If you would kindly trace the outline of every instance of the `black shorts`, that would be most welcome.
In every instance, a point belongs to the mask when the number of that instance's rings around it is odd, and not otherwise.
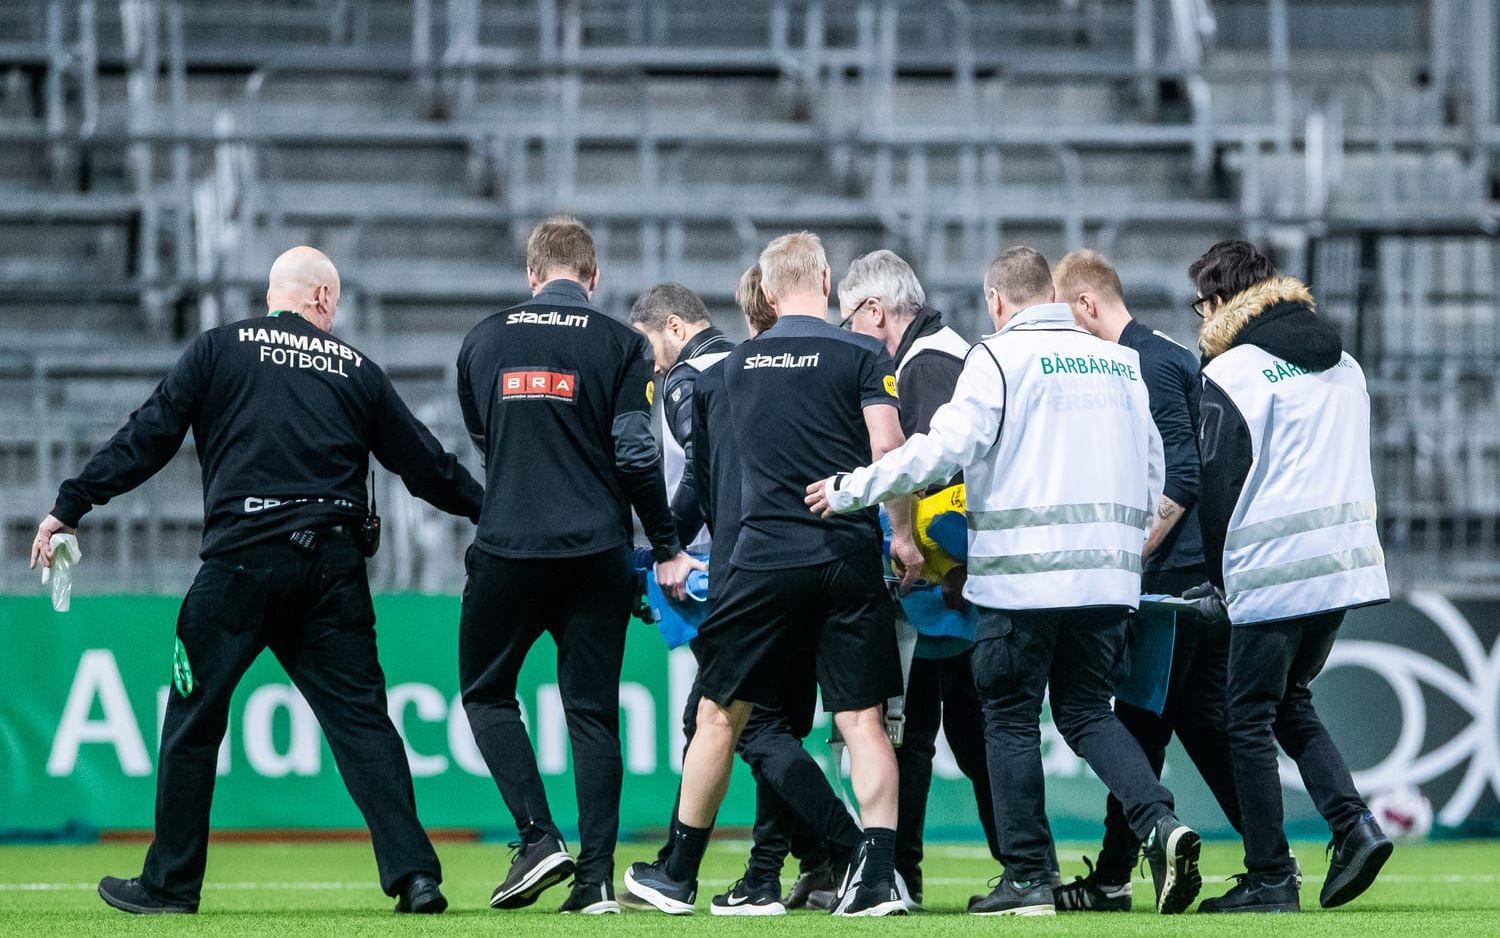
[[[691,645],[699,664],[698,684],[704,696],[723,706],[737,700],[773,707],[783,698],[788,663],[814,658],[816,683],[821,687],[823,708],[831,713],[872,707],[903,691],[895,627],[895,607],[884,581],[879,551],[871,549],[813,566],[776,570],[749,570],[731,566],[721,595]]]

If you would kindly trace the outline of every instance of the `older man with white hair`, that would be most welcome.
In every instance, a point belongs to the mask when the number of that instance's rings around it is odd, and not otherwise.
[[[940,726],[961,771],[970,779],[991,853],[999,861],[985,753],[982,711],[970,663],[972,642],[939,635],[930,619],[964,620],[938,603],[939,614],[922,618],[915,602],[907,602],[907,618],[919,633],[908,668],[903,702],[904,736],[896,752],[900,773],[900,808],[895,859],[897,871],[913,905],[920,905],[923,893],[921,868],[925,816]],[[893,251],[882,249],[855,258],[837,288],[845,328],[880,340],[895,361],[899,416],[906,437],[928,432],[934,413],[951,399],[971,345],[943,321],[942,313],[926,304],[926,294],[912,267]],[[961,595],[967,568],[961,563],[943,572],[941,579],[923,589],[936,600],[939,589],[951,610],[964,611],[968,605]],[[922,494],[930,495],[962,481],[961,472],[928,487]]]
[[[101,899],[119,910],[137,913],[196,913],[204,876],[217,754],[226,731],[231,697],[244,672],[269,647],[317,716],[347,786],[369,825],[382,887],[402,912],[443,912],[439,861],[418,819],[405,748],[388,715],[384,676],[378,660],[365,560],[378,544],[378,527],[368,524],[365,483],[371,455],[400,476],[413,493],[445,511],[477,521],[481,509],[482,487],[409,411],[380,367],[331,331],[339,302],[340,278],[329,258],[311,247],[296,247],[281,255],[270,269],[266,315],[200,333],[152,395],[77,476],[63,483],[33,547],[33,563],[51,564],[50,535],[75,528],[87,511],[135,488],[169,463],[192,428],[202,470],[205,514],[200,569],[177,617],[173,689],[167,693],[157,776],[155,837],[138,878],[105,877],[98,886]]]

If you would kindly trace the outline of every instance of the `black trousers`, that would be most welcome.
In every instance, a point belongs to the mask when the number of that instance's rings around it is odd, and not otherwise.
[[[1046,822],[1043,769],[1040,751],[1040,710],[1049,686],[1053,720],[1068,746],[1084,759],[1122,804],[1129,827],[1143,840],[1161,817],[1174,811],[1171,793],[1160,784],[1140,747],[1112,711],[1109,700],[1124,669],[1128,624],[1127,609],[1110,607],[1006,612],[981,608],[972,665],[985,713],[985,737],[1000,856],[1008,874],[1018,879],[1045,878],[1050,874],[1051,841]]]
[[[801,743],[810,734],[816,705],[816,685],[809,658],[806,670],[789,669],[780,704],[754,706],[737,746],[737,752],[750,769],[756,784],[756,811],[747,879],[753,883],[777,880],[789,852],[797,857],[805,871],[829,862],[835,850],[843,854],[851,852],[860,839],[860,829],[829,784],[825,774]],[[685,738],[690,741],[696,729],[696,716],[701,694],[695,682],[683,713]],[[671,838],[658,854],[663,859],[670,850]]]
[[[471,547],[460,624],[459,667],[463,703],[475,740],[522,836],[538,829],[558,836],[516,695],[518,674],[532,646],[545,631],[556,643],[558,683],[571,743],[580,837],[576,876],[579,882],[600,883],[612,880],[623,772],[619,731],[619,686],[633,587],[629,548],[624,546],[597,554],[561,559],[503,559]]]
[[[978,813],[992,856],[1000,860],[985,746],[983,710],[971,666],[971,651],[945,659],[912,659],[905,698],[906,723],[903,744],[895,750],[899,772],[899,810],[894,864],[914,897],[922,894],[922,862],[925,819],[938,733],[941,728],[959,767],[972,784]]]
[[[1141,746],[1156,776],[1160,778],[1168,745],[1174,732],[1231,824],[1238,832],[1242,828],[1226,730],[1226,697],[1230,628],[1227,623],[1207,625],[1191,622],[1178,624],[1164,712],[1159,714],[1116,700],[1115,713]],[[1103,846],[1098,859],[1098,869],[1106,882],[1126,882],[1136,866],[1140,842],[1126,822],[1121,802],[1111,794],[1107,800]],[[1143,580],[1143,593],[1177,595],[1208,580],[1203,567],[1147,573]]]
[[[1250,873],[1275,876],[1292,871],[1293,863],[1284,834],[1282,790],[1277,763],[1277,743],[1296,764],[1307,791],[1336,837],[1343,835],[1369,810],[1355,788],[1349,769],[1313,707],[1310,683],[1325,665],[1345,612],[1341,610],[1275,622],[1233,626],[1230,639],[1228,697],[1228,730],[1235,784],[1242,818],[1246,868]]]
[[[227,727],[231,696],[250,664],[269,647],[318,719],[344,781],[370,829],[382,889],[393,896],[412,873],[441,876],[438,859],[417,817],[412,781],[403,743],[388,715],[384,676],[377,657],[373,611],[362,552],[343,535],[327,531],[314,551],[305,552],[286,541],[254,545],[205,560],[178,614],[177,636],[187,654],[195,683],[189,696],[169,691],[159,757],[154,839],[146,858],[141,881],[155,894],[179,903],[197,905],[203,880],[218,751]]]

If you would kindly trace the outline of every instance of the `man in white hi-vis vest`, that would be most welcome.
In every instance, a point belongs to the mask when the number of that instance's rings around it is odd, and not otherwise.
[[[1175,818],[1172,794],[1158,782],[1143,751],[1109,708],[1114,686],[1124,671],[1129,615],[1139,604],[1142,548],[1164,481],[1162,444],[1153,423],[1136,351],[1095,338],[1076,324],[1068,305],[1055,303],[1051,273],[1046,260],[1030,248],[1014,248],[998,256],[984,276],[986,302],[997,331],[968,354],[951,401],[935,412],[928,433],[916,435],[872,465],[810,485],[807,503],[817,513],[852,511],[964,472],[970,538],[965,598],[980,608],[972,668],[984,703],[986,746],[1004,875],[991,893],[971,900],[969,912],[986,915],[1044,915],[1054,913],[1045,819],[1039,721],[1043,697],[1050,684],[1052,714],[1061,734],[1122,802],[1130,827],[1146,844],[1161,912],[1182,912],[1201,887],[1198,835]]]
[[[1333,833],[1333,855],[1319,900],[1325,908],[1345,904],[1368,888],[1393,849],[1357,792],[1346,764],[1313,708],[1309,683],[1323,667],[1347,609],[1388,600],[1389,590],[1375,520],[1375,494],[1370,462],[1370,404],[1363,372],[1343,348],[1337,328],[1316,315],[1313,298],[1301,281],[1277,275],[1269,259],[1246,241],[1217,243],[1189,269],[1199,292],[1204,388],[1200,406],[1202,471],[1199,506],[1207,567],[1212,581],[1224,594],[1231,623],[1227,704],[1231,758],[1244,827],[1246,875],[1225,896],[1203,902],[1202,911],[1299,911],[1298,872],[1285,838],[1276,744],[1294,760],[1309,793]]]

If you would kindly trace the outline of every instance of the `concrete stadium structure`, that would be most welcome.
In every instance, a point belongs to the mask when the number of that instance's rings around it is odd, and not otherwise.
[[[879,245],[911,258],[935,303],[972,337],[981,330],[978,272],[1000,245],[1026,241],[1054,256],[1077,245],[1099,248],[1119,263],[1132,307],[1145,321],[1192,342],[1188,264],[1211,240],[1245,235],[1272,247],[1286,271],[1307,277],[1372,377],[1383,532],[1397,578],[1488,579],[1500,571],[1500,316],[1500,130],[1497,11],[1493,0],[947,0],[750,0],[727,4],[681,0],[0,0],[0,556],[20,558],[57,485],[128,415],[196,331],[259,311],[265,266],[284,246],[311,242],[333,256],[346,277],[340,331],[389,369],[413,405],[452,447],[471,457],[451,393],[457,341],[473,322],[524,294],[522,237],[539,216],[568,209],[590,221],[601,246],[601,306],[622,315],[637,292],[663,278],[699,289],[730,333],[744,332],[731,307],[735,279],[771,235],[802,226],[823,233],[836,267]],[[84,590],[181,589],[194,569],[201,504],[190,446],[144,491],[89,516]],[[383,477],[388,538],[372,569],[385,589],[454,589],[462,577],[460,525],[406,499]],[[23,565],[0,563],[0,590],[35,589]]]

